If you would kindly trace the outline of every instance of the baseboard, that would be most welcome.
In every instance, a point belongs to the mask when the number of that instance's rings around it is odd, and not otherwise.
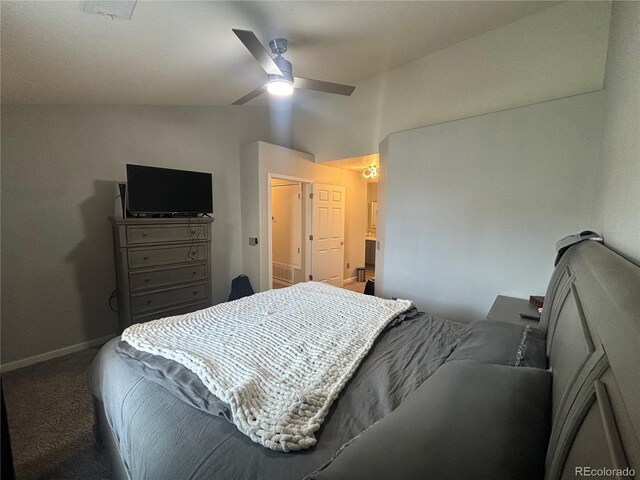
[[[355,276],[344,280],[343,283],[343,285],[345,285],[349,283],[355,282],[357,279],[357,277]]]
[[[21,368],[42,362],[48,360],[70,354],[82,350],[98,346],[103,344],[116,336],[114,333],[103,337],[80,343],[37,355],[6,363],[0,365],[0,372],[4,373],[5,372]]]
[[[293,285],[293,283],[279,279],[273,278],[272,283],[273,288],[285,288]]]

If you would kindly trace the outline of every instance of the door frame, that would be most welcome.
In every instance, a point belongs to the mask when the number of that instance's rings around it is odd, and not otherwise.
[[[306,282],[310,273],[311,267],[311,242],[310,238],[312,225],[311,224],[311,209],[310,194],[312,190],[313,180],[306,178],[267,172],[267,178],[268,187],[267,190],[267,208],[268,250],[268,276],[269,280],[268,289],[273,289],[273,256],[272,219],[272,179],[292,181],[301,183],[301,194],[304,201],[303,204],[302,214],[303,218],[301,223],[304,236],[303,239],[305,254],[302,260],[303,274]]]

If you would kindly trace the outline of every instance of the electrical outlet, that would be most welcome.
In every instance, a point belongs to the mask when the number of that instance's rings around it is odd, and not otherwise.
[[[350,264],[351,263],[347,262],[346,267],[347,269],[350,268]]]

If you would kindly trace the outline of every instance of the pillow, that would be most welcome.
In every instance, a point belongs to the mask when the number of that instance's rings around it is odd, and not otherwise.
[[[533,367],[543,369],[547,369],[547,361],[545,347],[545,337],[539,330],[531,326],[525,326],[493,320],[481,320],[470,323],[447,362],[458,360],[474,360],[482,362],[504,365]]]
[[[305,480],[366,480],[425,479],[453,480],[468,479],[544,479],[545,458],[549,433],[550,415],[551,372],[544,370],[525,367],[521,368],[470,361],[457,361],[444,364],[395,410],[347,444],[327,463]]]

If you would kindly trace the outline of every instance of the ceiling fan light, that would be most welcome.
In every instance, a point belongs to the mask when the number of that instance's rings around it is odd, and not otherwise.
[[[283,79],[276,79],[268,81],[267,89],[269,93],[274,95],[281,96],[287,96],[292,94],[294,90],[293,84],[286,79],[282,78]]]

